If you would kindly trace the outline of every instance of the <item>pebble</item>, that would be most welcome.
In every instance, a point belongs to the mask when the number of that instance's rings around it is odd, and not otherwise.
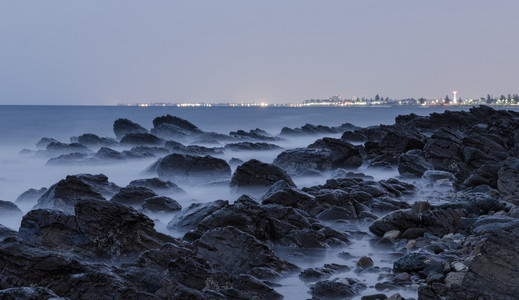
[[[369,257],[365,256],[363,256],[358,260],[357,265],[357,266],[361,268],[365,268],[372,267],[374,264],[373,260]]]

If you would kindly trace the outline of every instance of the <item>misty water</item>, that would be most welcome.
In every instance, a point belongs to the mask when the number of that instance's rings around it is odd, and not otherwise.
[[[120,163],[46,166],[47,158],[38,158],[18,153],[23,149],[37,150],[35,144],[42,137],[54,138],[61,142],[70,143],[70,138],[86,133],[92,133],[102,137],[115,137],[112,127],[117,118],[127,118],[149,129],[155,117],[170,114],[188,120],[203,130],[227,134],[238,129],[249,130],[259,127],[276,137],[283,127],[299,127],[307,123],[333,126],[348,123],[363,127],[381,124],[393,124],[396,115],[414,113],[421,115],[445,111],[442,107],[424,108],[415,106],[409,107],[356,107],[338,108],[322,107],[300,108],[242,108],[220,107],[198,108],[154,107],[5,106],[0,107],[0,200],[13,201],[23,192],[31,188],[48,187],[69,175],[84,173],[95,174],[104,173],[110,181],[124,188],[132,180],[151,177],[142,172],[158,158],[128,160]],[[353,270],[330,277],[350,277],[359,279],[369,287],[361,294],[374,294],[378,292],[372,287],[377,281],[377,273],[353,273],[355,263],[363,254],[372,257],[376,267],[391,268],[395,257],[393,250],[371,245],[367,234],[352,236],[352,244],[344,247],[325,249],[296,249],[274,248],[277,255],[296,264],[302,269],[310,267],[321,267],[326,263],[336,263],[350,266]],[[187,194],[171,196],[185,208],[193,203],[214,201],[220,199],[234,201],[241,195],[232,193],[227,185],[193,185],[177,183]],[[233,157],[246,161],[253,158],[270,164],[281,151],[309,145],[321,136],[300,137],[286,137],[281,141],[272,142],[284,148],[276,151],[227,151],[217,156],[228,161]],[[310,297],[308,284],[300,280],[297,273],[280,280],[276,290],[284,295],[286,299],[302,299]],[[294,181],[299,188],[323,184],[332,175],[324,173],[322,177],[295,177]],[[360,221],[348,223],[324,223],[335,229],[346,229],[350,231],[367,232],[368,225]],[[358,171],[372,176],[377,180],[399,176],[397,171],[375,171],[362,166]],[[155,216],[157,230],[180,238],[183,232],[169,232],[165,226],[173,215]],[[0,223],[15,230],[19,228],[20,218],[3,217]],[[416,288],[388,292],[398,292],[405,297],[416,297]],[[33,207],[31,205],[19,205],[24,214]],[[347,252],[349,256],[339,256],[340,252]],[[326,135],[334,138],[341,135]],[[233,172],[237,166],[232,166]]]

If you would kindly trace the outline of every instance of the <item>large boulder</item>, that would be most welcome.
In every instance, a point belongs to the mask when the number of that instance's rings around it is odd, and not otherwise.
[[[174,183],[170,181],[164,181],[159,178],[155,177],[156,178],[137,179],[130,182],[127,187],[144,187],[148,188],[152,190],[158,194],[181,193],[185,193],[185,191],[179,187]]]
[[[118,139],[122,139],[125,135],[135,133],[148,133],[148,130],[143,127],[142,126],[127,119],[118,119],[114,122],[113,126],[113,130],[115,134]]]
[[[431,164],[427,161],[425,159],[422,155],[421,150],[411,150],[407,152],[400,155],[398,159],[398,170],[401,176],[408,177],[421,177],[427,170],[432,169]]]
[[[274,165],[281,167],[289,173],[299,175],[308,170],[327,171],[339,168],[358,168],[362,163],[362,158],[358,149],[354,146],[342,140],[329,138],[324,138],[317,141],[305,148],[298,148],[285,151],[278,155],[274,161]]]
[[[231,188],[236,189],[237,191],[246,189],[253,190],[264,191],[269,187],[282,179],[288,185],[295,187],[294,183],[288,174],[282,169],[274,165],[261,162],[255,159],[252,159],[237,167],[232,177],[230,184]]]
[[[123,258],[134,257],[149,249],[158,248],[167,242],[176,243],[176,240],[170,236],[159,233],[154,229],[154,222],[143,214],[130,207],[105,201],[92,200],[88,200],[77,203],[75,207],[75,212],[77,224],[81,231],[89,241],[88,245],[95,250],[95,252],[107,257]]]
[[[126,146],[141,146],[148,145],[153,146],[160,145],[164,144],[164,140],[152,134],[146,133],[128,133],[121,139],[120,144]]]
[[[187,131],[185,132],[197,133],[201,133],[201,130],[196,126],[190,122],[181,118],[175,116],[171,116],[169,114],[165,116],[161,116],[154,119],[153,122],[154,127],[157,127],[164,124],[168,124],[176,126],[181,129]]]
[[[35,207],[36,208],[51,208],[69,212],[72,212],[75,204],[80,201],[90,199],[105,200],[105,197],[110,197],[119,191],[119,187],[113,183],[108,181],[108,178],[102,174],[95,175],[87,174],[80,174],[78,175],[70,175],[52,186],[39,198]]]
[[[47,188],[43,187],[39,189],[34,189],[32,188],[26,191],[19,195],[15,201],[15,203],[22,204],[30,204],[34,205],[39,198],[47,191]]]
[[[109,200],[112,202],[122,204],[134,207],[134,208],[139,207],[144,203],[144,200],[157,196],[153,191],[145,187],[127,187],[122,189]]]
[[[183,154],[174,153],[160,159],[154,164],[156,172],[160,178],[169,179],[193,183],[207,183],[213,181],[222,181],[230,178],[231,172],[229,164],[224,160],[207,155],[203,157]]]
[[[297,270],[298,267],[289,262],[283,260],[278,257],[264,244],[251,235],[243,232],[233,227],[229,227],[217,228],[206,232],[198,241],[196,248],[196,256],[204,258],[231,274],[249,273],[255,268],[268,268],[279,273],[284,273]]]
[[[84,145],[88,147],[108,147],[117,146],[118,142],[113,139],[110,138],[100,137],[94,134],[88,133],[78,136],[77,141],[80,144]]]
[[[168,224],[168,229],[175,229],[186,230],[193,229],[205,218],[221,208],[227,205],[229,201],[219,200],[214,201],[206,203],[193,203],[184,211],[177,217],[172,219]]]
[[[383,236],[386,232],[394,230],[404,231],[409,228],[419,227],[421,223],[420,215],[411,209],[402,209],[390,213],[378,219],[370,225],[369,230],[373,233],[378,236]]]

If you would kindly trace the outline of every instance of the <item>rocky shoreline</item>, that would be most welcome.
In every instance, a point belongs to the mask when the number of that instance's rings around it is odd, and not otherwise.
[[[0,201],[0,299],[297,299],[292,295],[281,292],[286,278],[297,278],[309,299],[515,299],[519,293],[519,143],[519,113],[480,106],[467,111],[435,113],[425,117],[412,114],[396,117],[395,124],[360,128],[348,123],[335,127],[308,124],[299,128],[283,128],[276,137],[260,129],[232,131],[228,134],[203,131],[190,122],[171,115],[156,117],[151,131],[127,119],[116,119],[113,128],[115,138],[84,134],[65,143],[43,137],[37,144],[38,150],[23,149],[20,154],[46,160],[49,166],[120,164],[135,160],[154,158],[154,162],[127,186],[118,186],[103,174],[72,174],[51,186],[24,192],[14,202]],[[184,207],[174,198],[185,193],[183,185],[228,187],[235,199],[207,199]],[[362,254],[336,251],[333,262],[309,267],[304,262],[312,258],[305,253],[333,249],[354,249],[367,242],[373,251]],[[221,158],[231,151],[279,151],[273,162]],[[306,147],[282,149],[278,143],[295,136],[315,137],[315,141]],[[17,231],[1,225],[3,217],[17,217],[22,220]],[[323,178],[319,185],[297,186],[294,179],[303,177]],[[377,181],[369,173],[391,170],[399,175]],[[17,206],[33,206],[25,215]],[[160,224],[158,217],[169,219],[168,224]],[[380,260],[378,250],[384,253],[386,262]],[[366,166],[364,174],[356,169]]]

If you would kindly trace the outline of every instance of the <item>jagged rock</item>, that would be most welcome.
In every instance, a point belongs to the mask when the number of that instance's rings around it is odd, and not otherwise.
[[[168,228],[171,229],[179,228],[185,230],[194,229],[200,222],[202,220],[216,211],[228,204],[228,201],[220,200],[206,203],[196,203],[192,204],[179,216],[171,220],[168,224]]]
[[[175,153],[158,160],[155,164],[155,170],[160,178],[171,179],[175,179],[181,181],[186,181],[194,183],[205,183],[213,181],[219,181],[224,180],[230,177],[231,173],[230,167],[225,160],[217,158],[207,155],[203,157]]]
[[[142,146],[149,145],[153,146],[160,145],[164,144],[164,140],[152,134],[146,133],[128,133],[121,139],[120,144],[126,146]]]
[[[58,143],[60,142],[53,138],[42,137],[36,144],[36,147],[40,149],[46,149],[49,144],[52,143]]]
[[[263,142],[259,143],[245,142],[242,142],[238,143],[233,143],[225,145],[224,149],[226,150],[239,151],[258,151],[275,150],[282,149],[280,146],[273,144]]]
[[[194,133],[201,133],[201,130],[196,126],[188,121],[178,117],[174,116],[170,116],[169,114],[165,116],[161,116],[154,119],[153,122],[154,127],[157,127],[164,124],[168,124],[173,125],[187,132]]]
[[[320,125],[315,125],[307,123],[300,128],[293,128],[283,127],[279,135],[285,135],[289,136],[291,135],[295,136],[300,135],[316,135],[321,134],[340,133],[349,130],[355,130],[360,128],[349,123],[345,123],[341,125],[336,127],[332,127]]]
[[[91,199],[105,200],[105,197],[111,197],[121,189],[113,183],[109,182],[106,176],[102,174],[95,175],[85,174],[80,174],[78,175],[71,175],[60,181],[56,184],[52,186],[39,198],[35,208],[51,208],[71,212],[76,202]]]
[[[66,144],[58,142],[53,142],[49,144],[48,144],[45,152],[49,155],[54,156],[72,154],[72,153],[89,154],[93,152],[90,149],[83,145],[76,143]]]
[[[298,267],[289,262],[283,260],[278,257],[264,244],[252,236],[237,229],[229,226],[230,227],[218,228],[214,229],[207,232],[199,239],[196,248],[196,253],[197,257],[205,258],[225,271],[231,274],[239,274],[244,273],[246,274],[256,267],[267,267],[279,273],[284,273],[297,270]]]
[[[501,167],[498,172],[498,176],[497,185],[500,192],[504,195],[519,195],[519,180],[518,182],[519,174],[519,158],[509,157],[502,163]]]
[[[122,152],[125,158],[134,158],[138,159],[140,158],[159,157],[164,156],[170,153],[171,152],[167,149],[163,147],[145,146],[137,146],[130,149],[131,150],[126,150]]]
[[[0,242],[5,239],[10,237],[14,237],[17,236],[18,233],[15,231],[6,227],[1,224],[0,225]]]
[[[149,131],[138,124],[131,121],[127,119],[118,119],[114,122],[113,126],[113,130],[117,138],[117,139],[121,139],[128,134],[147,133]]]
[[[428,170],[432,168],[432,167],[423,157],[420,150],[411,150],[407,152],[400,155],[398,159],[398,170],[401,176],[410,177],[422,177],[424,173]]]
[[[123,258],[137,256],[146,250],[161,247],[164,243],[171,242],[175,243],[175,239],[169,236],[156,232],[154,228],[154,222],[144,215],[129,207],[115,203],[105,201],[91,200],[87,200],[76,203],[75,210],[77,224],[81,231],[89,239],[89,246],[93,248],[96,252],[109,257]]]
[[[24,214],[23,213],[14,202],[0,200],[0,220],[3,218],[11,217],[15,218],[20,217]]]
[[[378,219],[370,225],[369,230],[378,236],[383,236],[385,232],[393,230],[398,230],[403,231],[409,228],[415,227],[419,227],[421,223],[420,216],[411,209],[402,209],[390,213]]]
[[[87,134],[79,135],[77,139],[77,143],[87,146],[94,147],[108,147],[117,146],[118,142],[113,139],[110,138],[100,137],[94,134],[88,133]]]
[[[150,213],[170,213],[180,211],[182,208],[180,204],[175,200],[171,198],[163,196],[155,196],[157,197],[152,197],[145,200],[142,204],[142,211]]]
[[[362,290],[366,289],[366,286],[358,282],[357,280],[349,278],[342,279],[338,278],[337,279],[331,280],[320,281],[310,287],[311,293],[314,297],[323,297],[327,299],[341,299],[358,295]]]
[[[18,288],[12,288],[8,289],[0,290],[0,299],[5,300],[16,300],[20,299],[33,300],[65,300],[65,298],[60,297],[56,295],[53,291],[45,287],[20,287]]]
[[[122,153],[112,149],[106,147],[102,147],[95,153],[93,157],[96,159],[101,160],[111,160],[120,161],[125,159],[125,157]]]
[[[303,270],[299,275],[300,278],[306,282],[318,281],[319,280],[326,279],[335,274],[338,273],[349,271],[351,268],[347,266],[338,264],[326,264],[322,267],[318,268],[308,268]]]
[[[112,202],[127,205],[134,207],[134,208],[139,207],[144,203],[144,200],[157,196],[153,191],[145,187],[127,187],[122,189],[109,200]]]
[[[170,181],[164,181],[159,178],[149,178],[143,179],[134,180],[129,183],[127,187],[145,187],[150,189],[158,194],[171,193],[185,193],[185,191],[179,187],[174,183]]]
[[[308,169],[320,171],[328,171],[339,168],[358,168],[362,163],[362,158],[358,149],[354,146],[348,143],[338,139],[324,138],[317,141],[305,148],[298,148],[285,151],[278,155],[274,161],[274,164],[282,168],[291,174],[299,174]]]
[[[397,272],[413,272],[420,271],[431,265],[434,261],[429,257],[422,253],[417,252],[413,252],[404,256],[400,258],[394,262],[393,269]]]
[[[274,165],[264,163],[254,159],[252,159],[238,166],[232,177],[230,186],[236,190],[247,189],[267,190],[265,189],[278,181],[282,180],[291,186],[295,186],[291,178],[287,175],[285,171]]]

